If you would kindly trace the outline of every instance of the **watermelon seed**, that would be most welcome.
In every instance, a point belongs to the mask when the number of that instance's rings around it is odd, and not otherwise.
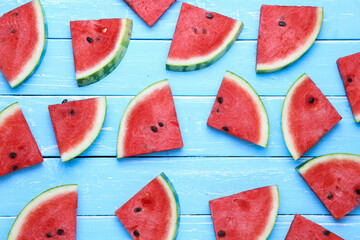
[[[217,108],[216,112],[220,112],[219,108],[218,110]]]
[[[151,126],[151,130],[154,132],[157,132],[158,130],[155,126]]]
[[[208,19],[212,19],[213,17],[213,15],[209,13],[207,13],[206,16]]]
[[[51,236],[52,238],[51,233],[47,233],[46,236],[47,238],[51,238]]]
[[[352,82],[352,78],[348,78],[347,80],[348,82]]]
[[[10,154],[10,158],[13,159],[18,155],[14,152],[11,152]]]
[[[227,234],[223,231],[219,231],[218,234],[219,237],[223,237]]]
[[[356,193],[360,195],[360,189],[356,189]]]
[[[217,99],[220,104],[224,103],[223,102],[223,98],[222,97],[218,97],[218,99]]]
[[[223,127],[223,130],[227,132],[229,131],[228,127]]]
[[[142,211],[142,208],[138,207],[134,209],[135,214],[136,213]]]
[[[13,165],[13,169],[12,167],[13,171],[14,171],[18,169],[19,168],[15,165],[14,167]]]
[[[282,21],[279,21],[278,25],[279,23],[279,26],[283,27],[286,26],[286,23]]]
[[[136,229],[133,233],[135,237],[139,237],[140,235],[138,231]]]
[[[326,236],[330,235],[330,231],[326,230],[325,231],[324,229],[323,234]]]
[[[205,28],[203,28],[202,31],[203,34],[207,34],[205,33],[207,32]]]
[[[308,102],[311,103],[312,103],[316,100],[314,98],[310,98]]]
[[[102,30],[103,33],[106,33],[107,32],[107,28],[105,26]]]
[[[197,30],[194,26],[192,29],[194,33],[197,33]]]
[[[75,113],[74,109],[71,109],[70,111],[70,115],[74,115]]]
[[[328,199],[332,199],[333,198],[333,194],[331,193],[330,192],[327,196]]]
[[[65,98],[62,102],[62,104],[67,103],[69,101],[66,99]]]
[[[13,14],[16,16],[18,16],[18,13],[16,12]]]
[[[161,122],[158,123],[160,127],[163,127],[165,125]]]
[[[92,41],[94,40],[90,37],[87,37],[87,41],[90,43],[94,42]]]
[[[64,230],[60,229],[57,231],[58,235],[62,235],[64,232]]]

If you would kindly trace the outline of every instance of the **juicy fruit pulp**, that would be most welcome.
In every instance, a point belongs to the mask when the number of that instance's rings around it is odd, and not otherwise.
[[[343,57],[337,60],[337,65],[341,76],[348,100],[350,104],[352,112],[356,122],[360,122],[360,67],[359,69],[360,63],[360,52],[355,54]]]
[[[20,169],[26,167],[42,162],[43,159],[35,140],[26,121],[26,120],[18,103],[14,103],[3,110],[0,114],[0,151],[2,156],[0,159],[0,176],[7,174]]]
[[[115,212],[117,216],[133,239],[146,239],[171,240],[176,238],[179,222],[179,218],[180,210],[177,195],[174,188],[164,172],[150,182],[127,202]]]
[[[314,7],[302,6],[303,7],[294,6],[262,5],[261,9],[257,49],[256,72],[259,73],[273,72],[284,68],[298,59],[311,47],[319,33],[321,27],[323,15],[323,9],[320,7]]]
[[[16,87],[31,76],[36,70],[42,60],[44,54],[46,33],[44,16],[39,0],[33,0],[33,1],[19,7],[3,15],[0,19],[0,70],[12,88]]]
[[[129,43],[132,30],[132,20],[124,18],[125,19],[105,19],[81,21],[70,21],[72,41],[74,59],[76,78],[78,86],[85,86],[98,81],[105,77],[117,67],[125,54]]]
[[[265,239],[269,236],[275,223],[279,206],[278,187],[276,186],[269,186],[246,191],[233,195],[213,200],[209,202],[216,238],[217,239],[237,240],[242,239],[242,240]]]
[[[317,143],[322,137],[342,119],[336,110],[310,78],[304,73],[292,86],[289,90],[285,98],[282,110],[282,119],[281,121],[284,139],[289,151],[295,160],[301,156]]]
[[[77,185],[64,185],[57,187],[48,190],[39,195],[26,205],[17,217],[9,233],[8,238],[10,240],[49,239],[47,238],[58,240],[64,239],[69,240],[76,240],[76,216],[78,196]]]
[[[49,111],[57,143],[62,161],[67,161],[77,156],[87,149],[97,137],[103,125],[106,114],[106,97],[95,98],[73,101],[60,104],[49,105]]]
[[[152,27],[165,12],[176,0],[124,0],[141,19],[150,27]]]
[[[234,74],[228,71],[227,70],[215,100],[215,102],[208,120],[207,125],[228,133],[261,146],[266,147],[268,140],[269,133],[267,113],[260,98],[254,90],[245,80]]]
[[[189,4],[183,3],[169,52],[166,67],[168,70],[177,71],[190,71],[204,68],[219,60],[230,48],[237,38],[241,31],[243,23],[241,22],[214,12],[209,12],[203,9],[193,6]]]
[[[120,124],[117,148],[117,157],[119,158],[146,154],[154,152],[166,151],[183,147],[183,144],[180,130],[170,86],[167,80],[163,80],[150,86],[141,92],[130,102],[125,111]]]
[[[307,161],[296,168],[298,172],[335,219],[340,219],[355,208],[360,204],[360,156],[349,154],[329,154]]]
[[[343,240],[343,239],[319,225],[301,216],[296,214],[290,228],[285,240],[303,240],[307,239],[328,240]]]

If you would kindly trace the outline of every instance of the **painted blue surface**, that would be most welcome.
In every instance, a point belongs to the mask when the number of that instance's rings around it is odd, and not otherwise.
[[[244,22],[244,28],[238,40],[226,55],[212,66],[196,72],[182,73],[165,71],[165,61],[182,1],[175,2],[153,28],[148,28],[122,0],[42,0],[49,28],[48,48],[43,62],[34,76],[17,89],[11,89],[1,74],[0,79],[0,110],[13,102],[18,101],[45,159],[43,163],[0,178],[0,239],[5,239],[16,216],[27,203],[38,194],[54,186],[70,183],[79,183],[78,239],[131,239],[114,215],[114,211],[158,174],[164,171],[175,186],[179,196],[182,213],[178,239],[215,239],[208,204],[209,200],[265,185],[278,184],[280,192],[280,207],[277,222],[269,239],[284,239],[294,214],[304,214],[310,219],[322,225],[345,239],[360,239],[360,208],[356,209],[340,221],[335,221],[293,168],[310,157],[337,152],[360,153],[360,126],[354,122],[335,63],[337,58],[360,51],[360,2],[356,0],[293,0],[291,4],[319,6],[324,6],[324,22],[318,39],[314,45],[301,59],[286,69],[276,73],[255,75],[256,42],[260,4],[289,4],[286,0],[247,1],[243,0],[190,0],[186,2],[228,15]],[[184,142],[184,149],[152,154],[146,156],[124,159],[115,159],[118,127],[124,110],[131,98],[147,86],[164,78],[169,78]],[[128,17],[134,20],[133,34],[127,53],[118,68],[106,78],[95,84],[81,88],[77,87],[75,79],[69,27],[69,20],[105,18]],[[328,98],[344,119],[300,160],[296,162],[290,157],[283,140],[280,119],[281,109],[284,97],[291,84],[305,71]],[[246,79],[261,96],[268,113],[270,122],[270,135],[268,148],[259,147],[206,126],[206,122],[223,76],[226,70],[230,70]],[[108,111],[102,131],[92,146],[78,158],[63,164],[60,160],[47,108],[49,104],[59,103],[65,98],[70,100],[90,97],[97,95],[108,95]],[[27,0],[1,0],[0,5],[0,15],[28,1]]]

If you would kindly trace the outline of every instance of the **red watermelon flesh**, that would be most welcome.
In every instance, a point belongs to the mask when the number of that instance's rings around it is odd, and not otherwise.
[[[163,80],[152,85],[144,90],[131,101],[126,109],[120,124],[118,143],[118,158],[146,154],[154,152],[166,151],[183,147],[182,139],[171,90],[167,80]]]
[[[131,9],[150,27],[152,27],[165,12],[176,0],[124,0],[126,4],[128,4]]]
[[[352,112],[356,122],[360,122],[360,52],[355,54],[343,57],[337,60],[337,65],[343,82],[347,97],[351,107]]]
[[[240,239],[244,240],[265,239],[269,236],[275,223],[277,215],[279,203],[278,190],[278,186],[270,186],[246,191],[233,195],[209,201],[211,216],[213,221],[216,239],[238,240]]]
[[[312,80],[305,74],[304,74],[295,82],[288,92],[284,101],[282,113],[282,125],[285,142],[291,154],[295,160],[301,156],[317,143],[325,134],[339,122],[342,118],[326,97],[322,93]]]
[[[321,226],[307,219],[300,215],[296,214],[290,228],[285,240],[304,240],[308,239],[325,240],[343,240],[342,238],[327,230]]]
[[[21,212],[15,221],[9,234],[8,239],[15,240],[34,240],[47,239],[64,240],[62,239],[71,240],[76,240],[76,216],[78,196],[77,189],[77,185],[64,185],[49,190],[41,194],[30,202]]]
[[[251,86],[244,80],[238,76],[228,71],[227,71],[224,77],[208,120],[207,125],[235,136],[259,145],[265,147],[266,147],[268,139],[268,118],[264,107],[259,97]]]
[[[329,154],[308,161],[304,163],[296,168],[299,173],[316,195],[329,211],[335,219],[340,219],[345,215],[360,205],[360,156],[349,154]]]
[[[26,121],[26,120],[18,103],[14,103],[3,110],[0,114],[0,152],[2,156],[0,160],[0,176],[7,174],[19,169],[34,165],[43,161],[43,159],[35,140]]]
[[[179,221],[179,207],[176,193],[171,183],[164,173],[163,173],[149,183],[128,201],[115,212],[117,216],[133,239],[146,239],[167,240],[171,240],[176,238]]]

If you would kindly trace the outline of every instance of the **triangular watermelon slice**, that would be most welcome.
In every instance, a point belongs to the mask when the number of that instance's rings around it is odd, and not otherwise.
[[[67,100],[60,104],[50,105],[48,107],[55,135],[61,158],[63,162],[67,161],[79,155],[89,147],[97,137],[103,125],[106,114],[106,97],[96,97],[98,98],[93,98],[73,101],[67,102]]]
[[[342,119],[336,110],[311,79],[304,73],[290,88],[286,96],[283,104],[281,121],[283,134],[285,142],[289,151],[295,160],[300,157],[312,147],[332,128]]]
[[[174,71],[190,71],[202,69],[212,64],[221,58],[231,47],[239,35],[242,29],[243,23],[220,14],[202,9],[186,3],[183,3],[178,20],[170,48],[166,65],[166,69]]]
[[[342,238],[331,232],[319,225],[311,221],[300,215],[296,214],[293,220],[285,240],[308,240],[312,239],[321,240],[343,240]]]
[[[115,212],[117,216],[133,239],[145,239],[168,240],[176,239],[180,217],[180,208],[177,194],[172,184],[163,172],[148,184]]]
[[[176,0],[124,0],[125,3],[129,5],[130,8],[150,27],[152,27],[165,12]]]
[[[323,7],[294,6],[262,5],[261,9],[258,40],[257,47],[256,72],[259,73],[264,73],[277,71],[282,69],[294,62],[304,54],[312,45],[320,32],[323,16]]]
[[[360,52],[355,54],[343,57],[337,60],[337,65],[343,82],[347,97],[351,107],[352,112],[356,122],[360,122],[360,66]]]
[[[78,86],[85,86],[98,81],[105,77],[115,69],[121,61],[125,54],[129,43],[132,30],[132,20],[126,18],[120,19],[107,19],[78,21],[71,21],[70,23],[72,42],[75,70],[76,78]]]
[[[121,120],[118,137],[117,148],[117,157],[120,158],[146,154],[154,152],[166,151],[183,147],[182,139],[173,99],[170,87],[168,80],[163,80],[149,86],[132,99],[125,111]]]
[[[335,219],[340,219],[359,205],[360,205],[360,156],[349,154],[330,154],[309,160],[296,168],[300,175],[314,192],[316,195],[329,211]]]
[[[0,17],[0,44],[1,48],[0,55],[0,69],[5,78],[9,83],[12,88],[16,87],[29,78],[36,71],[42,60],[45,52],[46,44],[46,32],[44,14],[39,0],[34,0],[9,12]]]
[[[39,195],[27,204],[19,214],[16,219],[9,233],[8,238],[10,240],[27,240],[54,239],[58,240],[62,239],[71,240],[76,240],[76,216],[78,197],[77,185],[63,185],[48,190]]]
[[[229,196],[209,201],[210,208],[216,237],[217,240],[225,239],[229,240],[250,239],[266,239],[270,234],[276,221],[279,204],[279,198],[278,187],[275,185],[250,190]]]
[[[267,145],[269,134],[269,126],[267,114],[263,104],[260,98],[250,84],[240,77],[229,71],[227,71],[224,77],[216,98],[208,120],[207,125],[235,136],[251,142],[261,146],[266,147]]]
[[[34,165],[43,161],[42,156],[34,138],[18,103],[14,103],[0,112],[0,151],[2,156],[0,159],[0,176],[4,175],[23,168]]]

